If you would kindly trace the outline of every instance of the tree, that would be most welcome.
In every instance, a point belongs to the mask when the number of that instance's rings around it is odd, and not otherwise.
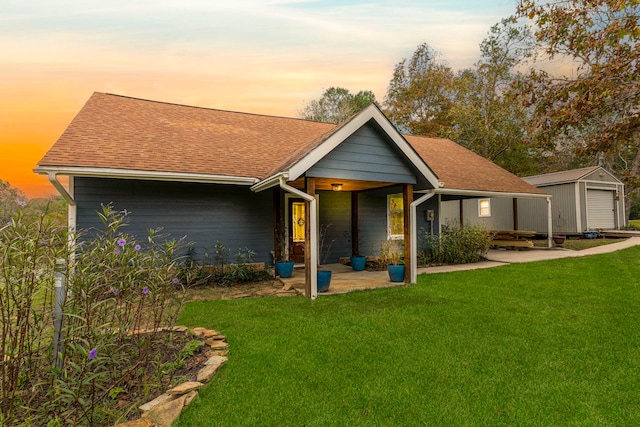
[[[338,124],[352,116],[373,103],[377,104],[374,93],[370,91],[360,91],[355,95],[350,93],[349,90],[339,87],[330,87],[324,91],[320,99],[309,102],[299,113],[300,117],[304,119],[322,122]]]
[[[505,19],[491,28],[487,36],[480,45],[481,58],[473,68],[463,70],[457,74],[454,80],[455,100],[449,112],[451,127],[444,131],[444,135],[510,171],[519,175],[529,175],[536,172],[533,153],[526,144],[526,134],[524,128],[528,113],[514,101],[511,85],[518,79],[515,68],[524,59],[529,57],[531,52],[531,37],[527,28],[514,26],[511,20]]]
[[[625,182],[627,193],[627,218],[630,207],[629,198],[637,195],[640,190],[640,89],[640,3],[636,0],[568,0],[551,2],[531,0],[520,0],[517,10],[518,16],[533,21],[536,39],[541,52],[549,59],[569,59],[574,66],[568,75],[556,76],[541,69],[532,69],[522,86],[535,113],[532,122],[532,135],[541,146],[553,151],[557,137],[573,137],[576,153],[590,155],[593,163],[598,159]]]
[[[448,114],[452,106],[453,86],[454,74],[450,67],[441,59],[439,54],[427,44],[419,45],[411,58],[401,60],[395,67],[384,101],[385,112],[391,121],[403,132],[417,135],[440,136],[449,124]]]
[[[0,180],[0,228],[3,227],[20,208],[26,206],[27,200],[23,193],[19,189],[12,187],[10,183],[1,179]]]

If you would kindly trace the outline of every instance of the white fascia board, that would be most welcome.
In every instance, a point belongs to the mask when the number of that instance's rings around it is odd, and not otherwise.
[[[343,126],[334,133],[326,140],[290,168],[288,172],[289,180],[294,180],[301,176],[309,169],[346,139],[368,122],[373,119],[392,140],[401,151],[429,182],[434,188],[438,188],[439,184],[438,178],[400,133],[395,128],[378,108],[373,104],[363,110]]]
[[[250,189],[254,192],[259,192],[280,185],[281,181],[281,177],[285,177],[285,181],[288,181],[288,174],[284,172],[277,173],[279,174],[274,175],[256,183]]]
[[[209,183],[220,184],[228,184],[249,186],[258,182],[258,178],[220,175],[215,175],[192,173],[134,170],[110,168],[70,167],[42,166],[34,169],[34,172],[41,174],[50,174],[80,177],[111,178],[181,182]]]
[[[476,197],[495,197],[518,198],[524,198],[545,199],[553,196],[546,194],[525,193],[515,192],[509,192],[487,191],[475,190],[453,189],[440,188],[440,189],[424,191],[416,191],[416,193],[423,193],[431,191],[435,192],[436,194],[447,195],[454,195]]]

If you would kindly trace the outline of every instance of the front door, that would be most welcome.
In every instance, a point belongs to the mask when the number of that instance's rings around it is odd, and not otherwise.
[[[304,263],[305,247],[305,202],[300,199],[290,199],[289,202],[289,236],[289,259],[297,263]]]

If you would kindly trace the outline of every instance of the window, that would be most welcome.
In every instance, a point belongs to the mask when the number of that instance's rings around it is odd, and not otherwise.
[[[404,217],[403,194],[393,194],[388,196],[388,203],[387,207],[388,211],[388,237],[391,239],[400,239],[404,238]]]
[[[490,199],[479,199],[478,202],[478,216],[481,217],[491,217],[491,208]]]
[[[292,228],[293,242],[305,242],[305,202],[292,202]]]

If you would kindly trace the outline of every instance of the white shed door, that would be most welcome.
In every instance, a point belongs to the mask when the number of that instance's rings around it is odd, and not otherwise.
[[[615,229],[614,193],[613,191],[605,190],[591,190],[587,190],[587,204],[588,226],[589,229]]]

